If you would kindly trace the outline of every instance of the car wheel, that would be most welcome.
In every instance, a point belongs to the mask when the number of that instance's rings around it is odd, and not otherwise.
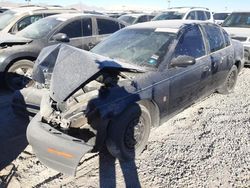
[[[224,94],[228,94],[232,92],[233,92],[233,91],[235,87],[238,75],[238,70],[236,66],[234,64],[233,66],[229,72],[225,81],[222,86],[222,88],[221,86],[218,90],[219,93]]]
[[[134,105],[128,108],[122,113],[117,117],[112,120],[108,128],[108,134],[106,143],[108,151],[115,157],[120,160],[125,161],[132,160],[144,150],[146,146],[148,139],[150,131],[151,123],[151,117],[149,112],[146,107],[138,104],[134,104]]]
[[[34,81],[32,79],[33,65],[35,64],[31,61],[27,60],[20,60],[16,62],[11,66],[9,68],[5,74],[5,81],[8,88],[12,90],[18,90],[23,88],[32,86],[34,83]]]

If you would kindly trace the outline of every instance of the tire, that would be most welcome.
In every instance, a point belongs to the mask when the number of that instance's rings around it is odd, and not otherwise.
[[[217,91],[222,94],[227,94],[232,93],[235,87],[238,75],[238,70],[236,66],[234,65],[233,65],[226,78],[225,82],[223,84]]]
[[[9,67],[9,68],[5,73],[5,82],[8,88],[12,90],[19,90],[23,88],[32,86],[34,83],[34,81],[32,79],[32,75],[34,63],[32,61],[26,60],[19,60]]]
[[[151,124],[151,117],[149,112],[146,107],[138,104],[134,104],[128,108],[122,113],[117,117],[112,120],[108,128],[108,131],[106,145],[108,150],[110,154],[122,161],[126,161],[133,160],[145,149],[149,137]],[[134,138],[134,133],[137,134]]]

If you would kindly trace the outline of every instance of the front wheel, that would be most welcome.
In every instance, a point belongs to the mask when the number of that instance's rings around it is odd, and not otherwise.
[[[234,64],[228,74],[226,79],[222,86],[218,89],[218,92],[222,94],[228,94],[232,92],[233,92],[233,91],[235,87],[238,75],[238,70],[236,66]]]
[[[5,81],[8,88],[12,90],[19,90],[23,88],[28,87],[34,84],[33,80],[32,79],[33,65],[35,64],[31,61],[27,60],[20,60],[16,62],[6,71],[5,76]]]
[[[146,146],[149,137],[151,124],[151,117],[149,112],[146,107],[139,104],[134,104],[128,108],[122,113],[117,117],[112,120],[108,128],[108,137],[106,143],[108,151],[115,157],[120,160],[125,161],[132,160],[144,150]]]

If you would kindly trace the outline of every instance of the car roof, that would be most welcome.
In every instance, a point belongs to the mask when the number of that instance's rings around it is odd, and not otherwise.
[[[197,23],[195,24],[203,23],[207,23],[203,21],[191,20],[160,20],[158,21],[154,21],[141,23],[129,26],[126,28],[133,28],[137,29],[142,28],[150,28],[154,29],[159,28],[167,28],[179,30],[182,26],[188,24],[192,24]]]
[[[73,18],[80,17],[89,16],[87,17],[92,17],[105,18],[111,20],[115,20],[119,22],[120,22],[119,20],[108,17],[108,16],[96,14],[82,13],[61,13],[63,14],[58,14],[50,16],[48,17],[53,17],[58,19],[65,20],[65,21]]]
[[[234,11],[231,13],[250,13],[250,11]]]
[[[137,13],[134,13],[130,14],[125,14],[121,16],[128,16],[137,17],[145,15],[149,15],[151,14],[147,14]]]
[[[191,10],[202,10],[209,11],[209,9],[204,7],[174,7],[170,8],[163,12],[177,11],[178,12],[185,13]]]
[[[75,11],[77,10],[67,8],[52,6],[47,7],[37,6],[28,6],[26,7],[20,7],[12,9],[10,10],[19,14],[20,14],[28,12],[44,11],[57,11],[70,10]]]

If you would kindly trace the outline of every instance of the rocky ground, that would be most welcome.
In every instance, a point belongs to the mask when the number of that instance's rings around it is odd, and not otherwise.
[[[250,76],[250,68],[243,70],[240,76],[234,93],[227,95],[214,94],[202,101],[184,111],[159,127],[152,129],[147,149],[143,153],[136,161],[128,163],[120,163],[116,161],[104,151],[99,154],[89,154],[84,157],[78,169],[77,177],[69,177],[47,168],[41,164],[32,152],[32,150],[28,145],[22,153],[16,155],[17,159],[0,172],[0,183],[2,187],[92,187],[171,187],[250,187]]]

